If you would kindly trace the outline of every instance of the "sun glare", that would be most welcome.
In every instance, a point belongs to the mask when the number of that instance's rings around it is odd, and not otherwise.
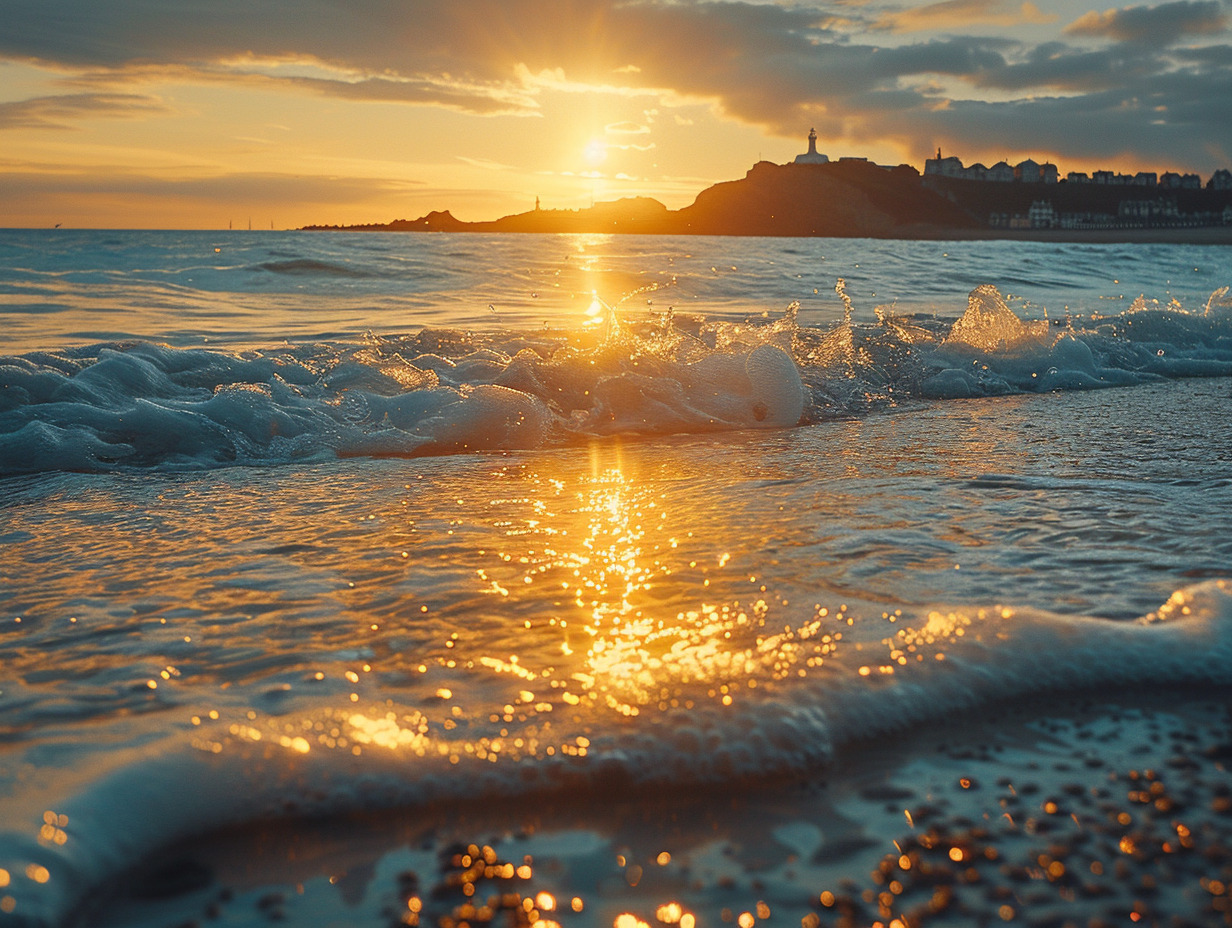
[[[592,326],[604,323],[604,310],[605,306],[603,302],[593,290],[592,292],[592,300],[586,311],[587,319],[582,323],[586,326]]]
[[[587,163],[594,167],[603,163],[607,157],[607,145],[602,141],[598,139],[593,139],[587,143],[584,149],[584,155]]]

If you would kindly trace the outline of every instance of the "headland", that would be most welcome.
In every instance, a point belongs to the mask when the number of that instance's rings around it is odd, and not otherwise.
[[[1083,174],[1057,180],[1055,168],[1018,175],[1013,167],[1005,179],[992,169],[954,169],[955,158],[941,159],[929,159],[923,174],[910,165],[886,167],[861,159],[800,158],[786,165],[760,161],[741,179],[719,183],[700,192],[692,204],[676,211],[651,198],[626,198],[575,210],[539,208],[489,221],[462,222],[446,209],[412,219],[343,226],[307,226],[306,230],[513,233],[586,233],[869,238],[941,240],[1015,239],[1044,241],[1232,244],[1232,184],[1223,185],[1220,171],[1206,187],[1194,186],[1186,174],[1183,186],[1170,175],[1148,184],[1143,175],[1082,180]]]

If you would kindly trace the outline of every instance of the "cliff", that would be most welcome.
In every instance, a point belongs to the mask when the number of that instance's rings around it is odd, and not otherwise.
[[[308,226],[308,230],[541,233],[626,233],[637,234],[858,237],[917,239],[1026,238],[1048,240],[1185,241],[1232,244],[1232,225],[1227,225],[1222,211],[1232,204],[1231,191],[1190,190],[1041,183],[998,183],[922,176],[909,165],[887,168],[853,158],[824,164],[756,164],[742,179],[713,185],[700,193],[691,205],[673,212],[654,199],[640,197],[600,203],[581,210],[534,210],[485,222],[463,222],[447,211],[434,211],[417,219],[351,226]],[[1025,215],[1036,200],[1048,201],[1057,213],[1107,217],[1109,221],[1096,228],[1003,228],[1011,214]],[[1172,210],[1171,218],[1144,221],[1118,220],[1124,200],[1160,201]]]
[[[693,204],[675,213],[678,233],[848,237],[905,237],[942,228],[974,227],[972,217],[942,195],[923,187],[919,173],[908,165],[889,169],[864,161],[851,160],[819,165],[758,163],[742,180],[718,184],[702,192]]]
[[[638,197],[602,203],[580,210],[535,210],[484,222],[462,222],[447,211],[435,211],[417,219],[341,227],[309,226],[308,230],[492,232],[583,232],[778,236],[907,237],[976,226],[971,216],[946,197],[921,185],[919,172],[908,166],[886,169],[862,160],[815,165],[776,165],[765,161],[756,165],[740,180],[717,184],[701,192],[692,205],[673,212],[656,200]]]

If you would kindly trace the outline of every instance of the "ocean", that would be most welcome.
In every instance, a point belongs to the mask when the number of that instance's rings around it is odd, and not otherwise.
[[[1232,777],[1232,262],[1227,246],[607,236],[0,230],[0,925],[609,926],[1232,925]]]

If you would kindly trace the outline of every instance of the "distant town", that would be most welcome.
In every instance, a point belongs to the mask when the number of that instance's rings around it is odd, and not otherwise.
[[[978,162],[967,166],[957,156],[943,156],[939,148],[935,157],[926,160],[922,178],[924,185],[941,193],[992,228],[1020,230],[1034,229],[1101,230],[1144,228],[1190,228],[1232,225],[1232,204],[1226,196],[1204,197],[1200,192],[1225,193],[1232,190],[1232,171],[1217,170],[1204,185],[1199,174],[1171,172],[1141,172],[1131,175],[1102,169],[1089,174],[1072,170],[1062,179],[1057,165],[1028,158],[1014,165],[1002,160],[990,167]],[[807,151],[795,157],[793,164],[828,164],[830,158],[816,150],[817,133],[810,129]],[[1018,188],[992,188],[983,192],[964,183],[1032,185]],[[1023,193],[1030,191],[1029,204],[1024,203]]]
[[[832,159],[817,150],[817,132],[809,131],[808,150],[784,165],[760,160],[741,179],[717,183],[699,193],[693,203],[675,211],[648,197],[632,197],[575,210],[544,208],[536,197],[533,210],[486,221],[460,221],[447,210],[435,210],[417,218],[346,226],[310,226],[306,229],[364,231],[570,233],[583,232],[688,235],[810,236],[938,239],[1015,238],[1066,241],[1183,241],[1207,244],[1232,244],[1232,171],[1219,169],[1204,183],[1199,174],[1141,172],[1131,175],[1110,171],[1070,172],[1062,179],[1056,165],[1027,158],[1014,166],[1003,160],[990,167],[941,154],[926,160],[923,173],[911,165],[884,166],[856,156]]]
[[[1102,169],[1089,174],[1071,170],[1062,181],[1057,166],[1049,162],[1039,163],[1029,158],[1013,166],[1002,160],[989,168],[979,162],[965,167],[957,156],[943,157],[939,149],[935,158],[926,159],[922,182],[946,194],[956,192],[946,181],[1034,185],[1037,192],[1025,212],[989,211],[987,224],[993,228],[1024,229],[1087,229],[1193,227],[1232,224],[1232,203],[1221,207],[1180,192],[1197,191],[1232,192],[1232,171],[1219,169],[1204,184],[1199,174],[1141,172],[1131,175]],[[1074,187],[1117,188],[1114,211],[1113,197],[1085,196]],[[1057,193],[1063,186],[1067,188],[1064,195]],[[1199,208],[1183,209],[1189,204]]]

